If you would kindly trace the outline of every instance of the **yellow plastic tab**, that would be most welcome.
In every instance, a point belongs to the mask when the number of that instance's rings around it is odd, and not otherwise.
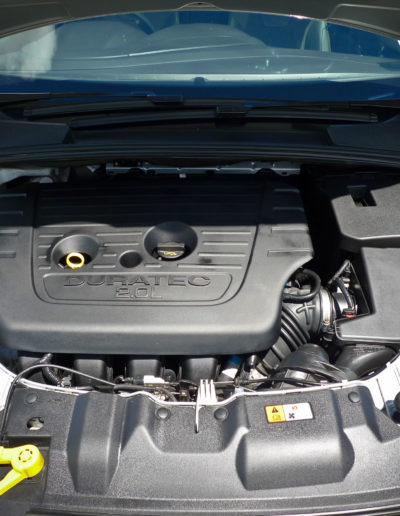
[[[38,474],[42,469],[44,465],[44,460],[39,450],[35,445],[27,445],[11,448],[0,447],[0,464],[10,464],[12,469],[0,482],[0,496],[26,478],[30,478]]]

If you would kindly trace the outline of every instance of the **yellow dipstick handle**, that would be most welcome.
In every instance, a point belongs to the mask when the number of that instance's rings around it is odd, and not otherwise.
[[[66,257],[66,265],[73,270],[82,268],[85,264],[85,258],[83,254],[79,252],[70,252]]]
[[[0,496],[25,479],[30,478],[38,474],[42,469],[44,465],[44,460],[39,450],[35,445],[26,445],[13,448],[8,448],[0,447],[0,464],[10,464],[12,469],[0,482]]]

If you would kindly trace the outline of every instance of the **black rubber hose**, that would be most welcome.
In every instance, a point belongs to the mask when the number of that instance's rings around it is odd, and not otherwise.
[[[288,371],[296,371],[304,373],[314,377],[319,376],[331,382],[341,382],[346,379],[343,375],[338,375],[330,372],[323,369],[318,368],[316,364],[313,364],[312,367],[308,367],[302,366],[292,367],[288,368]],[[281,373],[285,368],[278,368],[276,373]]]
[[[346,259],[338,270],[329,281],[328,284],[328,286],[333,284],[336,280],[339,277],[344,273],[347,268],[351,266],[350,260]]]
[[[291,321],[296,327],[301,336],[301,340],[305,343],[309,342],[310,340],[310,336],[308,331],[299,323],[298,318],[296,315],[287,305],[283,304],[282,307],[283,312]]]
[[[293,348],[293,350],[308,342],[310,337],[309,335],[305,336],[300,325],[299,321],[295,317],[293,313],[291,315],[283,313],[281,321],[281,334],[289,346]],[[291,337],[290,343],[287,337]]]
[[[354,310],[355,307],[352,296],[350,294],[343,281],[340,277],[336,277],[338,278],[335,278],[335,282],[338,287],[343,294],[350,310]]]
[[[322,386],[321,382],[308,380],[298,379],[287,377],[289,378],[281,377],[268,378],[263,381],[262,384],[257,386],[254,390],[262,390],[263,385],[269,385],[275,383],[285,383],[300,387],[305,386]],[[255,380],[251,380],[246,383],[251,384],[249,383],[255,384],[261,380],[259,379]],[[242,382],[243,386],[246,382]]]
[[[392,348],[374,345],[361,345],[351,345],[345,346],[341,354],[335,364],[336,367],[353,371],[358,377],[362,377],[380,368],[394,357],[396,353]]]
[[[45,367],[42,369],[42,373],[44,377],[49,383],[53,385],[57,385],[61,382],[62,378],[56,373],[54,369]],[[53,354],[51,353],[47,353],[41,357],[35,364],[49,364],[51,363],[53,358]]]
[[[311,279],[311,283],[312,285],[310,293],[303,295],[297,295],[286,293],[283,294],[283,302],[301,303],[308,302],[312,300],[319,292],[321,287],[321,280],[319,276],[315,272],[308,269],[301,270],[301,274]]]
[[[282,338],[286,343],[292,352],[293,351],[294,351],[300,347],[300,346],[305,343],[301,341],[294,338],[294,336],[290,331],[285,325],[283,321],[282,322],[281,331],[280,335]]]

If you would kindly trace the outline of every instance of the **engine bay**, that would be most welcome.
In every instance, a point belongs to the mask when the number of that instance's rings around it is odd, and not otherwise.
[[[321,386],[371,377],[396,356],[400,339],[399,323],[393,313],[397,304],[400,233],[397,209],[399,177],[395,172],[318,170],[314,166],[301,173],[287,174],[265,169],[252,174],[216,173],[206,169],[187,174],[182,169],[112,165],[107,164],[75,169],[26,172],[3,185],[0,200],[0,286],[8,294],[0,299],[0,330],[3,359],[17,374],[27,370],[30,380],[63,388],[100,389],[115,392],[149,392],[161,401],[196,402],[204,381],[216,400],[226,400],[236,393]]]

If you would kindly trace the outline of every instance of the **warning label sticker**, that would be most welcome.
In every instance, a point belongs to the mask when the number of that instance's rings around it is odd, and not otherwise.
[[[268,423],[290,422],[290,421],[314,419],[314,418],[310,403],[300,403],[296,404],[274,405],[264,407]]]

